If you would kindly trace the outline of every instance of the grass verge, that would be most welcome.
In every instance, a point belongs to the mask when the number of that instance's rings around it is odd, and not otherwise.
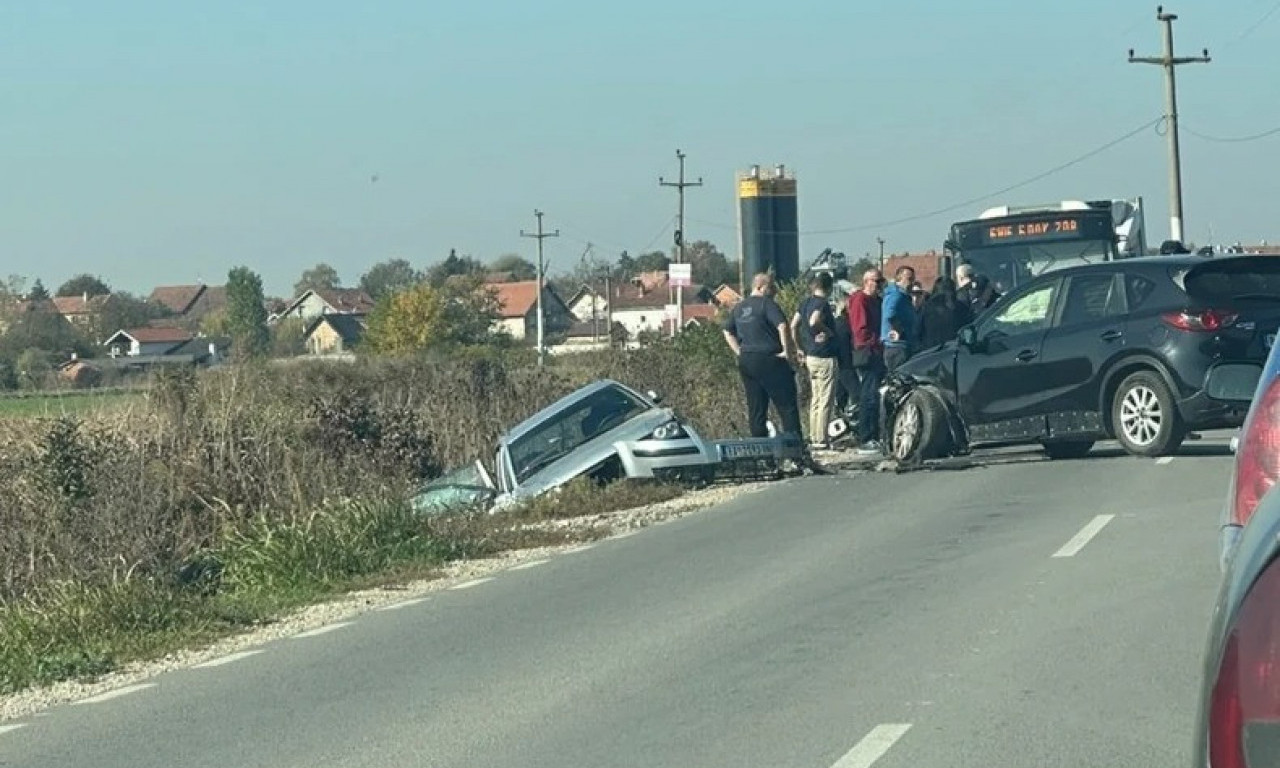
[[[172,574],[121,573],[105,584],[57,581],[16,601],[0,604],[0,695],[67,679],[92,679],[131,662],[153,659],[181,649],[197,647],[281,618],[293,610],[361,588],[389,585],[427,577],[446,563],[495,555],[505,551],[591,540],[603,534],[597,526],[544,529],[530,523],[598,515],[670,500],[682,492],[677,486],[621,482],[599,488],[581,480],[509,513],[422,517],[413,514],[408,504],[397,501],[358,501],[331,505],[305,517],[281,523],[262,515],[225,534],[217,546],[205,551]]]

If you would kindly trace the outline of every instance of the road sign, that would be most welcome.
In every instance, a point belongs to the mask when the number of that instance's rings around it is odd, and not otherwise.
[[[669,276],[669,284],[673,287],[690,287],[692,284],[692,275],[691,264],[687,263],[671,263],[668,268]]]

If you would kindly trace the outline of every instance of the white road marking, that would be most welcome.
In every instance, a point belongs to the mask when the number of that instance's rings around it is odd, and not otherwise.
[[[25,722],[20,724],[0,725],[0,735],[17,730],[26,726]]]
[[[381,607],[377,610],[388,611],[398,610],[426,602],[429,598],[424,597],[422,598],[412,599],[394,603]]]
[[[493,577],[484,577],[458,584],[450,588],[453,590],[459,590],[473,587],[492,581]]]
[[[517,565],[512,567],[510,570],[523,570],[533,568],[549,562],[549,559],[539,559]]]
[[[353,624],[353,622],[341,622],[305,631],[293,635],[293,639],[309,638],[325,634]]]
[[[124,687],[104,693],[99,695],[74,702],[75,705],[97,704],[147,689],[155,687],[155,683],[143,683]]]
[[[231,654],[226,656],[195,665],[194,668],[209,668],[222,666],[264,652],[260,650],[250,650]]]
[[[1155,460],[1155,464],[1160,465],[1166,465],[1172,463],[1175,457],[1169,456],[1160,457]]]
[[[1097,516],[1087,524],[1070,540],[1061,548],[1051,556],[1054,558],[1072,557],[1080,551],[1116,516],[1112,514]]]
[[[856,745],[835,763],[831,768],[869,768],[889,751],[888,750],[911,728],[911,724],[883,724],[875,727]]]

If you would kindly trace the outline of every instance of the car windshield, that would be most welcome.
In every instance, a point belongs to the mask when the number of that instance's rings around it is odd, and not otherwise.
[[[615,428],[648,409],[648,405],[620,387],[610,386],[595,392],[549,416],[531,430],[510,443],[509,452],[517,484],[521,483],[542,469],[581,446]]]
[[[999,291],[1003,293],[1045,272],[1076,265],[1104,262],[1111,257],[1113,245],[1108,239],[1079,241],[1016,244],[996,247],[966,249],[962,255],[963,261],[973,265],[977,272],[988,277]]]

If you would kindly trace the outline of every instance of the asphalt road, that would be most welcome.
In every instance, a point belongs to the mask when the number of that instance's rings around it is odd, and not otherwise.
[[[1216,587],[1216,518],[1230,468],[1223,435],[1214,435],[1170,461],[1141,460],[1105,450],[1082,462],[1010,461],[957,471],[805,478],[779,484],[718,509],[566,555],[394,611],[374,611],[325,634],[281,640],[225,665],[168,673],[137,690],[95,703],[63,706],[0,733],[0,765],[51,768],[163,768],[481,766],[864,768],[988,768],[992,766],[1187,765],[1202,645]]]

